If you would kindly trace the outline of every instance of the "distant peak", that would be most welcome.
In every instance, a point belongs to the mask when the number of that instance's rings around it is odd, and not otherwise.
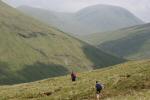
[[[91,9],[93,10],[98,9],[98,10],[103,9],[109,9],[107,10],[111,9],[110,10],[115,9],[119,9],[130,12],[128,10],[122,7],[113,5],[99,4],[95,5],[94,5],[86,7],[78,11],[79,12],[80,12]]]

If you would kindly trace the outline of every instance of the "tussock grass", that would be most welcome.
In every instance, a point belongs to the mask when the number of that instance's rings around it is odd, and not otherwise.
[[[0,94],[0,98],[3,100],[11,99],[12,100],[64,100],[95,100],[95,88],[94,90],[95,85],[95,81],[97,80],[103,83],[105,86],[104,90],[102,92],[102,98],[100,99],[107,100],[149,100],[150,96],[149,97],[150,89],[150,60],[146,60],[142,61],[133,61],[126,63],[98,70],[97,70],[90,72],[78,73],[78,80],[75,82],[71,82],[70,77],[71,76],[66,76],[54,78],[47,79],[40,81],[29,83],[21,84],[10,86],[1,86],[0,89],[1,90]]]

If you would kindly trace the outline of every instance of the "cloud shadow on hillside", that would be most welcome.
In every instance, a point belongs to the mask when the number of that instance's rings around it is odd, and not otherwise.
[[[61,65],[51,64],[47,64],[39,62],[34,63],[36,64],[30,65],[25,65],[25,68],[18,72],[18,74],[24,77],[25,77],[26,80],[27,80],[34,81],[43,79],[53,77],[65,75],[69,73],[68,69]],[[25,81],[27,82],[29,81],[27,81]]]
[[[16,78],[17,78],[15,74],[11,71],[10,72],[10,68],[7,62],[4,62],[0,61],[0,85],[4,85],[16,82]]]
[[[24,68],[23,69],[16,72],[14,73],[16,74],[12,73],[14,72],[10,73],[11,71],[6,70],[8,69],[8,66],[6,65],[2,68],[6,68],[2,70],[0,68],[0,73],[1,71],[5,72],[6,75],[7,76],[2,79],[0,76],[1,80],[0,78],[0,85],[9,85],[23,83],[27,82],[31,82],[44,79],[54,77],[65,75],[69,73],[69,71],[65,67],[61,65],[51,64],[46,64],[41,62],[37,62],[32,65],[24,65]]]
[[[124,59],[113,56],[106,53],[93,46],[89,45],[86,45],[82,47],[82,48],[84,52],[84,53],[88,59],[92,62],[93,62],[94,65],[92,67],[95,69],[106,67],[107,67],[121,63],[127,61],[125,60]]]

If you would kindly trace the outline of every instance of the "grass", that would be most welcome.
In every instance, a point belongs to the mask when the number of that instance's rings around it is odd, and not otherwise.
[[[9,86],[1,86],[0,89],[1,90],[0,95],[0,99],[3,100],[10,100],[8,99],[15,100],[66,100],[95,100],[95,91],[94,87],[95,85],[95,81],[98,80],[104,84],[105,86],[104,90],[102,92],[102,100],[149,100],[150,96],[149,97],[150,91],[150,60],[144,60],[142,61],[132,61],[107,68],[102,68],[104,69],[97,70],[90,72],[78,73],[78,79],[76,82],[72,83],[69,75],[61,77],[47,79],[35,82],[28,83]]]
[[[0,76],[0,84],[12,84],[25,82],[29,82],[49,77],[64,75],[68,73],[72,70],[78,71],[82,71],[91,70],[95,68],[93,66],[105,67],[111,65],[117,64],[122,62],[126,60],[119,58],[107,54],[94,47],[76,39],[59,30],[46,25],[30,17],[23,14],[16,10],[17,9],[12,8],[1,1],[0,2],[0,43]],[[98,59],[104,61],[99,63],[99,61],[94,59]],[[88,49],[83,49],[86,47]],[[94,56],[97,55],[96,57]]]

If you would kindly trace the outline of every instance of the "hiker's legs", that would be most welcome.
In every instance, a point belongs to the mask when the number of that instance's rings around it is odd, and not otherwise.
[[[96,94],[96,96],[97,100],[100,100],[100,94]]]
[[[101,96],[101,91],[98,89],[96,93],[96,96],[97,100],[100,100]]]
[[[76,79],[74,78],[72,78],[72,81],[76,81]]]

